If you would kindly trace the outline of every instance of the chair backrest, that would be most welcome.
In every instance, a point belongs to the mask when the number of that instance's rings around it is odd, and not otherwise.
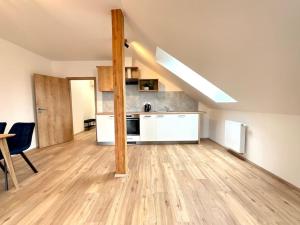
[[[3,134],[5,130],[7,123],[5,122],[0,122],[0,134]]]
[[[7,143],[11,152],[20,152],[25,150],[29,148],[31,144],[35,123],[15,123],[11,128],[9,132],[11,134],[16,134],[15,136],[7,139]]]

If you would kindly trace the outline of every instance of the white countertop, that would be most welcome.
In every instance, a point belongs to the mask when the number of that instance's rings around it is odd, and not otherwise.
[[[126,114],[139,114],[141,115],[150,114],[154,115],[152,114],[201,114],[206,113],[205,111],[201,111],[189,112],[164,112],[160,111],[160,112],[151,111],[149,112],[126,112]],[[111,112],[98,112],[97,115],[112,115],[115,113]]]

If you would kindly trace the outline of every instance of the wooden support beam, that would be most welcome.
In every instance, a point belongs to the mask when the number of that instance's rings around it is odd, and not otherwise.
[[[123,175],[127,173],[127,149],[126,114],[126,100],[125,77],[124,54],[124,17],[121,9],[115,9],[111,10],[112,22],[112,46],[113,68],[114,92],[114,110],[115,132],[115,149],[116,171],[116,176]]]

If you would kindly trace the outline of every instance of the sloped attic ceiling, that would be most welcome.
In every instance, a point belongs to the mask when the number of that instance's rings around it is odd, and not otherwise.
[[[78,1],[66,0],[43,0],[39,1],[0,1],[0,37],[54,60],[77,60],[106,59],[111,57],[111,33],[110,8],[122,8],[126,17],[126,31],[130,41],[136,41],[149,50],[152,60],[137,53],[138,58],[146,62],[153,68],[174,82],[189,94],[212,107],[262,112],[300,114],[300,74],[300,41],[300,2],[296,0],[274,0],[252,1],[229,0],[225,1],[197,0],[182,1],[178,0],[82,0]],[[203,76],[236,99],[239,103],[229,104],[215,104],[205,97],[161,67],[154,63],[155,49],[157,45]]]
[[[135,21],[137,28],[150,40],[168,52],[235,98],[240,102],[232,104],[219,104],[223,108],[261,112],[300,114],[300,62],[300,13],[300,2],[296,0],[280,1],[282,0],[246,1],[231,0],[225,1],[195,0],[188,1],[172,0],[158,1],[123,0],[123,6],[130,21]]]

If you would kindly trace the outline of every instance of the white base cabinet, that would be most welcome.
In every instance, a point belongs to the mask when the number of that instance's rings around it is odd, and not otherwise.
[[[199,141],[199,114],[149,114],[145,115],[140,115],[140,124],[141,141]]]
[[[176,140],[181,141],[195,141],[199,140],[199,114],[181,114],[177,116],[175,128],[176,132],[175,131]]]
[[[145,114],[140,115],[140,138],[129,137],[128,141],[147,142],[159,142],[194,141],[199,141],[199,114]],[[97,115],[97,141],[101,143],[114,143],[115,139],[114,128],[114,115]],[[130,139],[134,138],[134,140]]]
[[[97,141],[100,142],[107,142],[112,143],[115,141],[114,124],[114,116],[112,115],[97,115]]]
[[[157,124],[157,120],[155,115],[140,115],[140,141],[157,141],[157,135],[156,130]]]

